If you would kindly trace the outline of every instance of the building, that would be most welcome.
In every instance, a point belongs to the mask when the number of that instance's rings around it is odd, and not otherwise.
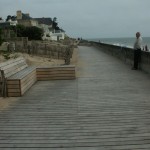
[[[18,24],[23,25],[27,27],[35,26],[38,27],[38,21],[34,19],[31,17],[30,17],[29,13],[25,14],[20,11],[22,10],[20,10],[16,12]]]
[[[2,30],[2,38],[5,39],[6,39],[16,36],[15,32],[12,30],[10,30],[10,26],[16,26],[18,22],[16,21],[18,20],[11,20],[11,17],[8,21],[4,21],[1,17],[0,19],[0,27]]]
[[[17,16],[18,25],[19,24],[26,26],[26,27],[35,26],[43,29],[44,33],[44,34],[42,38],[44,40],[56,40],[54,41],[63,40],[65,37],[65,31],[61,29],[62,30],[54,30],[53,27],[53,22],[51,18],[44,18],[46,17],[40,18],[34,18],[30,17],[29,13],[26,14],[22,13],[20,10],[16,12]]]
[[[6,28],[10,26],[16,26],[18,23],[16,19],[11,19],[11,15],[9,19],[10,20],[4,21],[1,17],[0,20],[0,28],[3,28],[1,29]]]
[[[51,39],[57,41],[66,39],[65,38],[65,31],[61,29],[59,30],[54,30],[54,31],[50,33]]]
[[[39,25],[38,26],[38,27],[43,29],[44,33],[43,37],[41,38],[44,40],[51,40],[50,33],[50,31],[52,27],[52,19],[50,18],[46,18],[42,17],[44,18],[35,18],[33,19],[37,20]]]
[[[56,40],[54,41],[63,40],[65,37],[65,31],[61,29],[57,30],[56,31],[53,27],[53,20],[50,18],[44,18],[46,17],[40,18],[34,18],[30,17],[30,14],[28,13],[22,13],[21,9],[16,12],[16,16],[8,16],[6,20],[7,21],[3,21],[2,17],[1,19],[0,17],[0,28],[7,29],[7,27],[12,26],[16,26],[18,24],[22,25],[26,27],[31,27],[33,26],[38,27],[42,29],[43,29],[44,33],[43,37],[41,38],[44,40]],[[10,35],[10,31],[5,30],[5,34],[3,35],[9,35],[6,37],[11,37]]]

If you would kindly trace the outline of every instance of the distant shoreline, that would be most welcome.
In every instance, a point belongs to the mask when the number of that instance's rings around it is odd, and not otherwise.
[[[129,38],[126,37],[124,38],[99,38],[87,39],[85,40],[91,41],[104,43],[113,45],[122,46],[129,47],[133,48],[133,45],[135,41],[135,37],[127,37]],[[142,43],[143,46],[147,45],[149,49],[150,47],[150,37],[142,37],[143,39],[143,45]]]

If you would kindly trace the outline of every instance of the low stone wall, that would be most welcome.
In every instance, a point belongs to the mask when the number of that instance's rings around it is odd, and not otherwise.
[[[102,43],[94,42],[90,42],[91,47],[92,46],[96,46],[94,47],[101,48],[99,49],[104,51],[104,52],[109,54],[113,56],[118,58],[131,66],[133,66],[134,53],[134,49],[132,48],[123,47],[119,46],[113,45]],[[148,73],[150,73],[150,52],[144,51],[142,51],[141,54],[141,56],[140,69]]]

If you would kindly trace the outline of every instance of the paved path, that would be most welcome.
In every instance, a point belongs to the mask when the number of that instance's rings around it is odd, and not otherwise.
[[[79,47],[79,51],[77,72],[78,78],[75,80],[71,80],[38,82],[22,97],[8,108],[0,112],[0,149],[5,150],[50,150],[150,150],[150,77],[147,75],[139,71],[134,71],[130,69],[131,68],[113,57],[107,55],[99,50],[91,47]]]

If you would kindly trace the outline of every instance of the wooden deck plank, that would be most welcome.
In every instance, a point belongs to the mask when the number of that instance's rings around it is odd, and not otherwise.
[[[78,66],[77,72],[78,78],[75,80],[65,80],[39,81],[22,97],[15,103],[10,105],[9,108],[4,111],[0,111],[0,149],[16,149],[23,150],[27,149],[32,150],[44,149],[55,150],[100,150],[149,150],[150,148],[150,101],[150,77],[139,71],[133,71],[127,66],[116,59],[101,52],[97,49],[90,47],[80,47],[79,58],[79,64],[87,64],[83,66]],[[92,55],[93,59],[89,59]]]

